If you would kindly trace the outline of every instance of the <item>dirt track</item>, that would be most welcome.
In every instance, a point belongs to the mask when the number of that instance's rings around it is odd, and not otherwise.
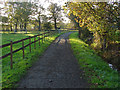
[[[87,88],[89,87],[89,83],[88,85],[87,80],[83,79],[83,73],[79,66],[77,61],[74,56],[70,48],[70,46],[68,42],[68,37],[71,32],[64,34],[57,38],[50,46],[45,52],[43,56],[34,64],[32,68],[30,68],[30,69],[25,77],[18,83],[19,85],[18,89],[19,88]]]

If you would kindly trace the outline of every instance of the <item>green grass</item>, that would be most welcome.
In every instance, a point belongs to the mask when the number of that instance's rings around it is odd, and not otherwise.
[[[25,33],[23,32],[19,33],[15,33],[17,34],[11,33],[2,33],[2,44],[10,43],[10,41],[15,41],[20,40],[24,38],[26,38],[30,36],[38,35],[39,34],[44,32],[28,32],[27,34],[23,34]]]
[[[91,86],[91,88],[115,88],[119,87],[120,83],[118,73],[117,71],[111,69],[105,61],[103,61],[101,57],[97,56],[94,51],[90,49],[89,45],[85,43],[81,40],[78,37],[78,33],[76,32],[77,33],[73,33],[69,36],[71,47],[75,56],[78,60],[80,67],[85,71],[85,75],[89,82],[89,83],[93,84]],[[90,78],[87,78],[88,77]]]
[[[49,40],[48,37],[42,44],[42,40],[41,42],[40,40],[41,44],[39,47],[39,42],[36,43],[36,49],[34,49],[34,44],[31,45],[32,49],[32,51],[30,54],[29,50],[29,46],[25,48],[25,57],[23,60],[22,54],[22,50],[19,51],[13,54],[13,69],[10,69],[10,56],[6,57],[7,58],[2,59],[2,88],[12,88],[17,86],[15,85],[21,78],[22,77],[26,74],[27,70],[33,65],[43,53],[47,48],[53,40],[55,40],[56,37],[60,35],[61,34],[54,34],[56,35],[49,36]],[[15,41],[25,38],[29,36],[35,35],[35,33],[31,34],[4,34],[2,35],[2,39],[3,43],[2,44],[8,43],[10,42],[9,40]],[[6,55],[5,54],[10,52],[10,48],[9,46],[2,49],[2,55]],[[13,45],[13,50],[15,50],[21,47],[22,47],[22,43],[18,43],[18,44]],[[25,45],[29,43],[29,40],[26,40],[25,43]],[[37,41],[37,38],[36,39]],[[32,40],[33,42],[33,39]]]

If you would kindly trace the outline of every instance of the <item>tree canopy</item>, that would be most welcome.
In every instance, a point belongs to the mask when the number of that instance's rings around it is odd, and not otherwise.
[[[119,15],[120,10],[119,9],[119,3],[117,2],[113,3],[103,2],[67,2],[65,6],[64,5],[64,10],[69,11],[68,13],[69,17],[71,17],[70,19],[78,24],[79,23],[78,27],[83,27],[81,28],[87,27],[89,31],[93,33],[94,37],[94,43],[95,41],[98,45],[96,46],[101,46],[99,47],[105,49],[107,46],[109,42],[109,41],[113,40],[113,39],[115,36],[115,32],[119,29],[119,25],[118,24],[120,20]]]
[[[49,12],[50,10],[50,18],[54,23],[54,28],[57,29],[57,21],[60,21],[61,19],[61,7],[56,4],[58,3],[51,3],[49,7],[48,8]]]

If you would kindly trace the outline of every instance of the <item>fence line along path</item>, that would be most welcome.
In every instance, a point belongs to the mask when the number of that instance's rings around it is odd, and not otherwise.
[[[45,42],[45,37],[48,37],[50,34],[50,32],[46,32],[44,33],[32,36],[30,36],[27,38],[26,38],[16,41],[12,42],[14,41],[9,41],[11,42],[0,46],[0,48],[4,48],[5,47],[10,46],[10,53],[8,53],[0,57],[0,61],[3,57],[4,58],[8,56],[10,56],[10,66],[12,70],[13,66],[13,53],[15,53],[21,50],[23,51],[23,59],[25,55],[24,50],[27,46],[29,46],[29,50],[31,53],[31,44],[35,43],[34,44],[34,49],[36,49],[36,42],[39,41],[39,47],[40,45],[40,40],[42,40],[42,44],[44,40]],[[13,51],[13,44],[15,44],[19,43],[22,42],[22,47],[18,49]],[[29,44],[25,45],[24,44],[25,41],[28,40],[29,38]],[[31,38],[34,38],[34,41],[32,42],[31,43]],[[37,41],[36,38],[36,37],[38,37]],[[39,37],[42,36],[42,38]]]

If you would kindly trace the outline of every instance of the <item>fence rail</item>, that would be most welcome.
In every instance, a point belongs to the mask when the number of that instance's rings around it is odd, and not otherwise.
[[[4,48],[5,47],[10,46],[10,53],[8,53],[0,57],[0,61],[3,57],[4,58],[8,56],[10,56],[10,65],[12,70],[13,66],[13,53],[15,53],[21,50],[23,51],[23,59],[25,54],[24,55],[24,50],[28,45],[29,47],[30,53],[31,51],[31,44],[35,43],[34,44],[34,48],[36,48],[36,42],[39,41],[39,47],[40,45],[40,40],[42,40],[42,44],[44,40],[45,42],[45,37],[48,37],[50,34],[49,30],[48,32],[47,32],[40,34],[32,36],[30,36],[27,38],[22,39],[17,41],[12,42],[11,40],[11,42],[0,46],[0,48]],[[16,44],[20,42],[22,42],[22,47],[18,49],[13,51],[13,44]],[[29,39],[29,44],[25,45],[24,46],[24,41]],[[34,41],[32,42],[31,43],[31,38],[34,38]],[[36,41],[36,38],[37,36],[38,38]],[[41,35],[43,37],[41,38],[40,38]],[[46,34],[47,34],[47,35],[46,36]],[[39,36],[39,37],[38,37],[38,36]]]

